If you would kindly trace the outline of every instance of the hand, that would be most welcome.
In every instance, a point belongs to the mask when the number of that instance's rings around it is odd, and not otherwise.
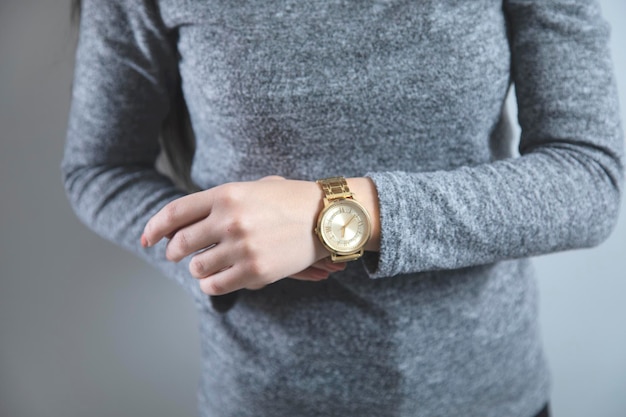
[[[185,196],[170,203],[149,220],[145,227],[142,239],[142,246],[152,246],[164,238],[170,238],[166,251],[167,260],[177,262],[193,254],[189,267],[192,276],[199,279],[202,291],[211,295],[225,294],[242,288],[257,289],[283,278],[291,276],[299,279],[314,280],[324,279],[332,271],[343,269],[341,265],[333,265],[328,261],[322,261],[329,255],[314,234],[315,220],[321,208],[321,192],[318,185],[312,182],[287,180],[279,177],[268,177],[258,181],[231,183]]]

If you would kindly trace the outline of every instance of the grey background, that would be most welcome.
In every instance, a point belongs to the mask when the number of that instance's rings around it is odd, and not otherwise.
[[[65,199],[58,168],[62,153],[69,101],[75,33],[69,25],[69,0],[0,0],[0,416],[24,417],[125,416],[194,416],[199,359],[197,320],[192,305],[180,288],[131,255],[92,234],[76,220]],[[609,240],[597,248],[537,258],[536,266],[540,277],[542,330],[553,374],[553,412],[558,417],[626,417],[626,203],[616,231]],[[626,0],[601,0],[605,15],[613,27],[612,47],[622,106],[622,119],[626,121],[626,25]]]

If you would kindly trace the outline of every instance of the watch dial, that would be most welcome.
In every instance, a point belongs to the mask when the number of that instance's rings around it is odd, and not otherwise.
[[[370,223],[369,216],[359,203],[350,199],[345,199],[331,204],[325,211],[321,219],[320,226],[320,232],[326,244],[333,250],[342,253],[352,253],[364,246],[370,236]]]

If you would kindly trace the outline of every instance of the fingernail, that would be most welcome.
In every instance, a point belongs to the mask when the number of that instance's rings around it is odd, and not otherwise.
[[[141,238],[141,243],[142,247],[147,248],[149,245],[149,243],[146,237],[142,233]]]

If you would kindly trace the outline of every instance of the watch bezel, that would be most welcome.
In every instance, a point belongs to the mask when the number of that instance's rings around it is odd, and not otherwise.
[[[315,231],[325,248],[333,254],[340,256],[350,255],[362,252],[371,237],[372,231],[372,226],[371,217],[369,213],[363,205],[353,198],[341,198],[335,200],[329,201],[321,211],[318,217]],[[330,212],[338,205],[355,205],[365,217],[363,220],[365,224],[366,229],[363,234],[363,237],[359,245],[343,250],[332,245],[332,242],[329,242],[326,235],[323,231],[323,222],[326,215]]]

